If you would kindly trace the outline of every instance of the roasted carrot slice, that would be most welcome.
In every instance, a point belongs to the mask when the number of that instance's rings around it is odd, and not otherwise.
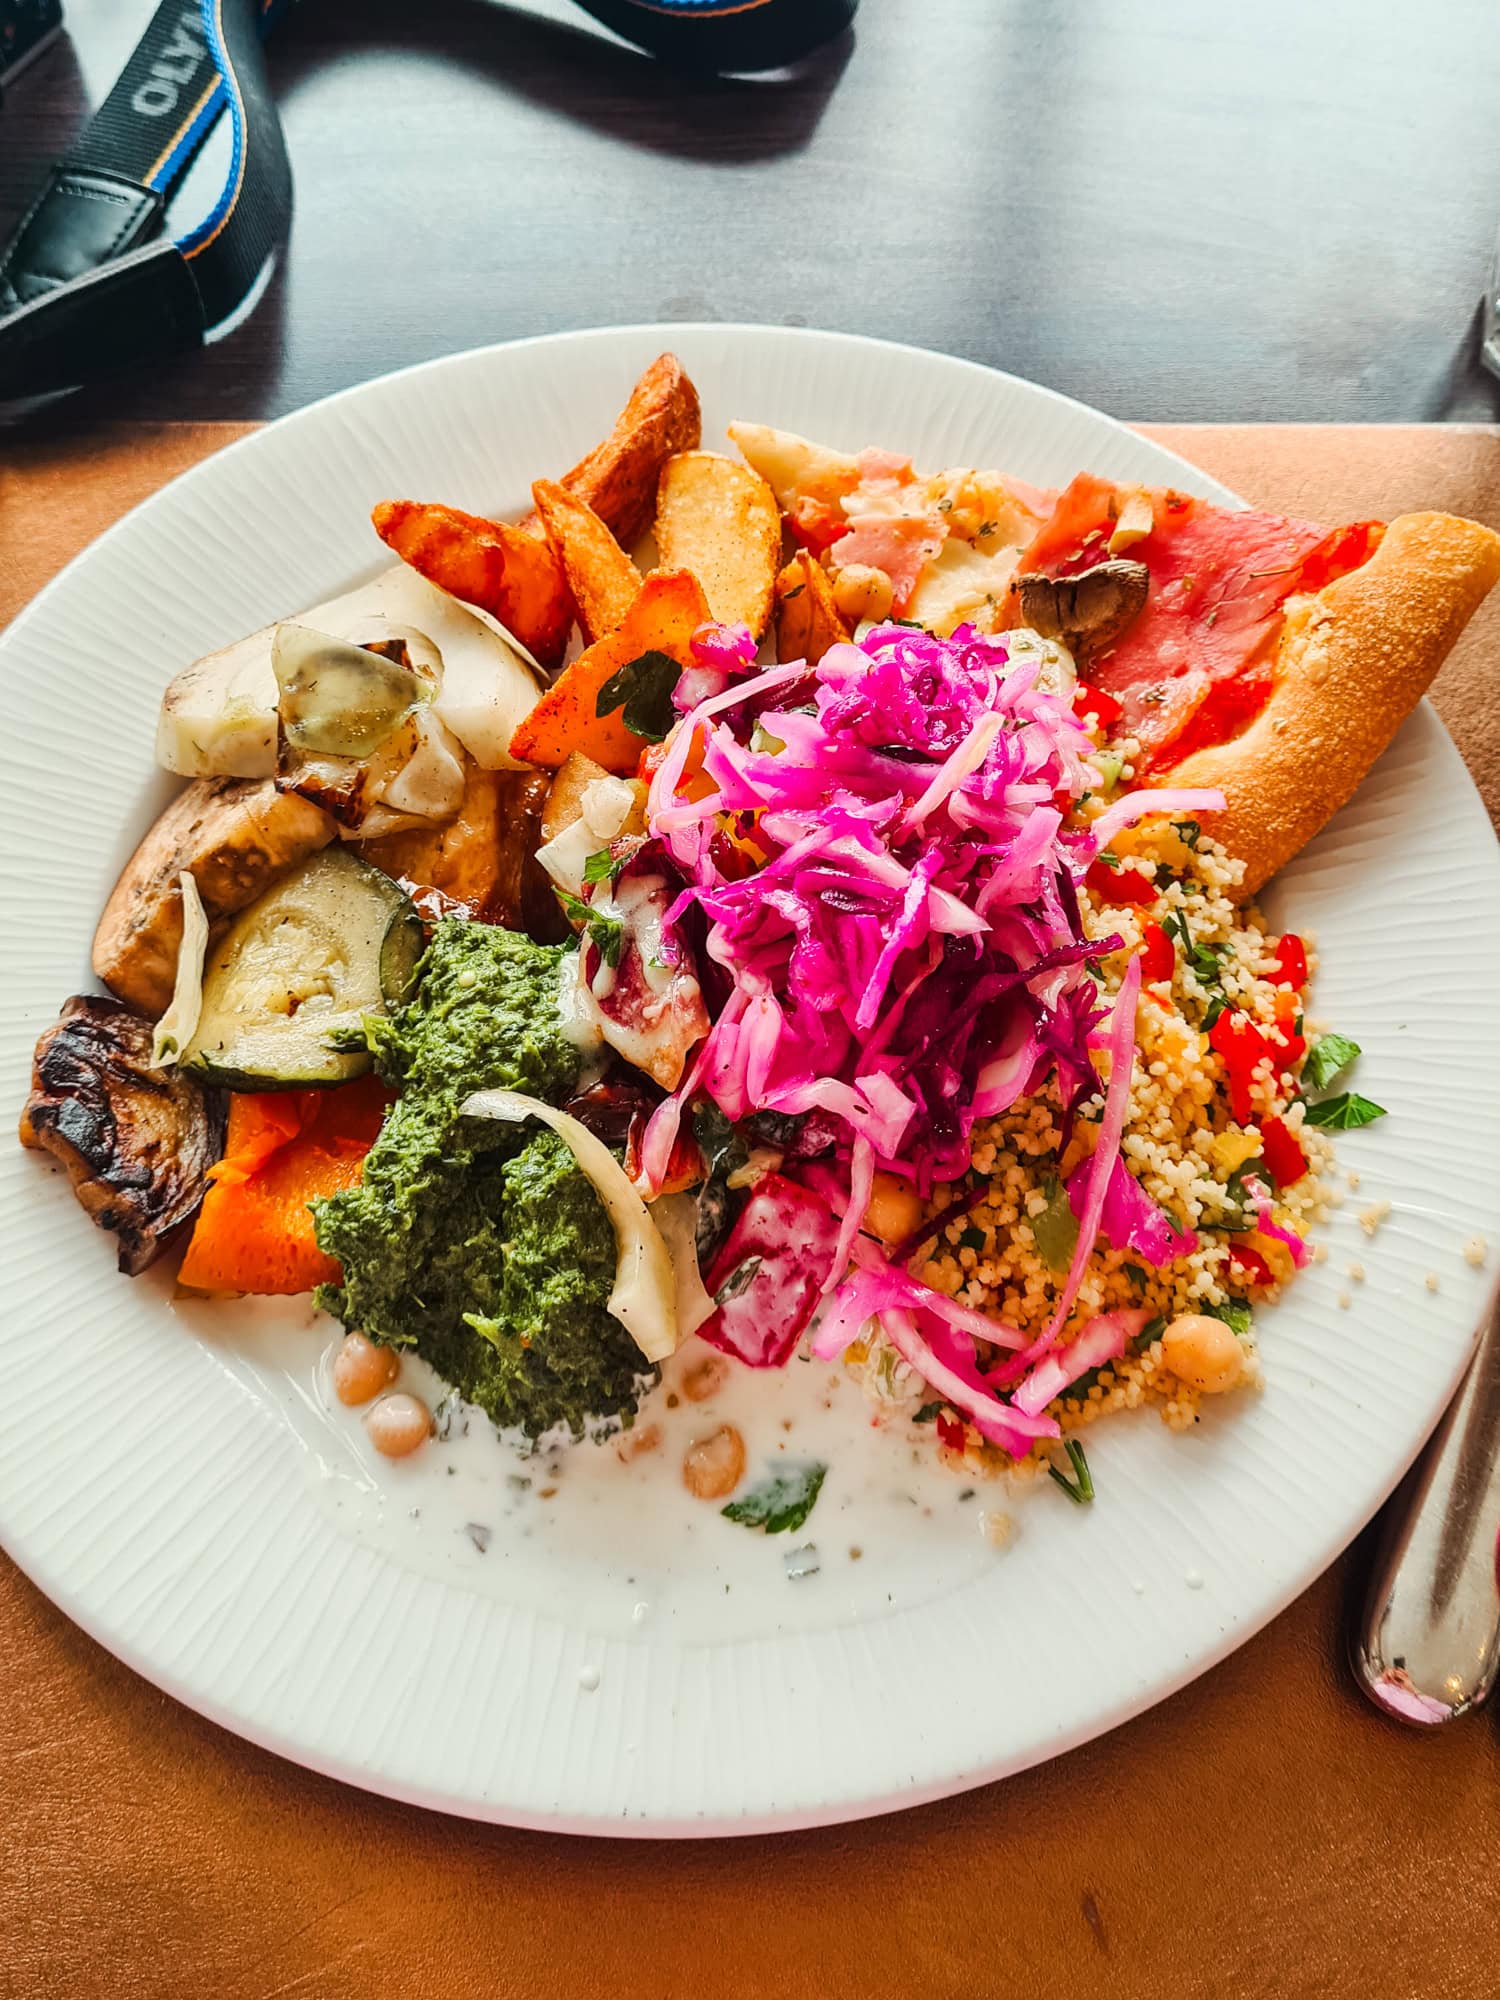
[[[693,632],[709,618],[708,608],[698,581],[686,571],[656,573],[647,579],[619,627],[579,655],[515,730],[510,745],[512,756],[556,770],[572,752],[580,752],[613,774],[628,775],[635,771],[645,739],[626,725],[623,708],[598,714],[599,695],[611,678],[649,653],[661,654],[685,669],[692,664],[690,642]]]
[[[179,1283],[194,1290],[272,1295],[300,1293],[340,1276],[339,1264],[317,1248],[309,1202],[357,1184],[392,1093],[371,1075],[336,1088],[303,1092],[237,1093],[231,1099],[225,1155],[209,1173],[210,1183],[179,1273]]]

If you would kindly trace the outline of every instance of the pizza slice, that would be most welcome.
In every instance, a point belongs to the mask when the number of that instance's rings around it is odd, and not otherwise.
[[[848,455],[760,425],[733,424],[729,434],[774,490],[793,537],[828,569],[837,606],[849,619],[897,617],[947,635],[966,622],[982,633],[1026,626],[1068,647],[1080,675],[1079,712],[1096,716],[1108,739],[1128,746],[1133,781],[1222,788],[1228,802],[1214,832],[1245,864],[1243,894],[1254,894],[1349,798],[1422,695],[1500,572],[1500,536],[1478,523],[1431,512],[1327,528],[1265,511],[1227,509],[1169,488],[1124,487],[1083,472],[1058,495],[990,470],[916,474],[909,460],[876,449]]]
[[[897,616],[948,636],[962,622],[992,632],[1004,623],[1006,598],[1020,556],[1049,516],[1055,496],[992,471],[956,467],[930,475],[916,473],[909,458],[874,448],[848,455],[766,426],[735,422],[728,432],[748,462],[772,487],[793,539],[828,569],[837,607],[851,622]]]
[[[1347,801],[1431,682],[1471,616],[1500,575],[1500,536],[1481,524],[1436,512],[1359,522],[1332,530],[1263,511],[1226,509],[1168,489],[1121,488],[1085,474],[1073,480],[1018,562],[1005,624],[1030,626],[1068,645],[1087,693],[1077,698],[1115,740],[1129,740],[1135,781],[1220,788],[1228,801],[1214,835],[1246,864],[1243,893],[1252,895]]]

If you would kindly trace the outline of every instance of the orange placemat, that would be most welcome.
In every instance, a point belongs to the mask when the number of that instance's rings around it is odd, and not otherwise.
[[[728,2000],[829,2000],[838,1995],[964,2000],[993,1993],[1131,2000],[1306,2000],[1350,1992],[1381,2000],[1493,2000],[1500,1946],[1500,1730],[1482,1718],[1430,1739],[1404,1733],[1363,1706],[1341,1666],[1347,1597],[1361,1567],[1357,1551],[1229,1661],[1153,1713],[1051,1765],[975,1794],[917,1811],[826,1832],[725,1843],[584,1842],[468,1825],[361,1795],[255,1750],[161,1696],[73,1628],[11,1566],[0,1561],[0,1852],[0,1994],[17,2000],[309,1996],[322,2000],[511,2000],[653,2000],[710,1993]],[[1434,504],[1500,523],[1500,432],[1463,428],[1155,428],[1152,432],[1254,500],[1329,521]],[[13,453],[0,473],[0,622],[124,508],[244,427],[223,425],[138,429]],[[1489,606],[1443,673],[1438,705],[1500,817],[1500,607]],[[899,1703],[869,1716],[871,1730],[903,1728]],[[985,1704],[982,1677],[948,1697]]]

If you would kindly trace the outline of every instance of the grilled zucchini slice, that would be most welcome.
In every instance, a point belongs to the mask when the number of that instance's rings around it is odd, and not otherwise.
[[[371,1057],[356,1041],[363,1017],[405,997],[423,946],[422,924],[410,899],[392,878],[335,845],[322,851],[243,910],[208,957],[198,1026],[180,1060],[181,1069],[228,1089],[258,1091],[340,1084],[370,1069]]]

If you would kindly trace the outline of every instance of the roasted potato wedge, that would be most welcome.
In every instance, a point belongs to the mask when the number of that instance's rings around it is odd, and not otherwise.
[[[766,629],[781,549],[781,520],[774,493],[763,478],[743,464],[718,454],[685,451],[668,460],[659,482],[655,534],[663,568],[689,570],[701,583],[713,617],[720,622],[746,625],[758,640]]]
[[[543,480],[533,484],[533,497],[547,537],[562,566],[585,640],[592,644],[622,623],[639,591],[642,579],[639,570],[605,523],[588,504],[556,482]]]
[[[413,569],[451,595],[490,614],[548,669],[560,663],[574,618],[574,607],[561,564],[539,525],[498,523],[445,505],[388,499],[375,505],[371,519],[380,538]]]
[[[22,1144],[51,1153],[66,1168],[77,1199],[95,1222],[119,1237],[119,1269],[133,1275],[148,1267],[174,1232],[197,1211],[205,1190],[207,1170],[222,1154],[226,1119],[225,1098],[177,1070],[152,1069],[152,1026],[115,1000],[89,995],[67,1000],[58,1021],[45,1029],[35,1048],[30,1091],[19,1127]]]
[[[575,752],[564,761],[552,780],[541,822],[543,841],[555,839],[582,816],[584,795],[595,782],[613,776],[590,757]],[[636,795],[637,802],[619,831],[625,834],[644,834],[646,785],[638,779],[627,780]]]
[[[666,352],[653,361],[638,380],[610,435],[564,476],[560,484],[593,509],[625,548],[633,547],[651,523],[661,470],[673,453],[695,450],[701,440],[701,415],[697,391],[676,356]]]
[[[776,608],[777,657],[783,663],[804,659],[811,665],[817,663],[833,644],[848,640],[851,634],[836,606],[828,573],[808,550],[799,550],[777,577],[775,586]]]
[[[583,794],[590,784],[611,774],[592,758],[576,751],[567,757],[558,768],[551,782],[541,824],[542,840],[548,842],[556,838],[581,816]]]
[[[398,832],[358,844],[356,853],[388,874],[420,888],[435,889],[482,921],[522,929],[528,908],[528,891],[548,788],[546,779],[534,771],[489,772],[470,762],[459,812],[446,823]]]
[[[196,780],[173,800],[144,837],[115,885],[97,926],[91,955],[95,974],[122,1000],[154,1020],[164,1011],[172,996],[183,923],[179,877],[184,870],[193,874],[209,923],[243,909],[281,875],[326,845],[337,831],[332,817],[296,794],[279,794],[273,781],[217,778]]]
[[[691,665],[691,635],[710,615],[699,581],[685,571],[659,571],[646,580],[620,628],[578,655],[517,728],[509,745],[513,756],[556,771],[576,751],[618,776],[632,774],[650,738],[626,725],[626,706],[614,706],[599,714],[599,699],[611,679],[655,651],[685,669]]]

